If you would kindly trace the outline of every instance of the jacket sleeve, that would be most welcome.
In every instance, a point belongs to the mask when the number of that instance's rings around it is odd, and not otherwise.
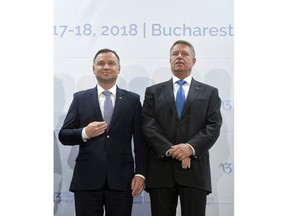
[[[204,127],[200,130],[187,141],[187,143],[191,144],[195,150],[196,154],[197,157],[201,156],[203,153],[208,151],[214,144],[218,138],[220,134],[220,130],[222,123],[222,118],[220,110],[221,106],[221,101],[218,94],[218,90],[215,88],[213,88],[212,92],[209,99],[208,100],[208,106],[206,114],[205,123]]]
[[[153,92],[152,93],[151,88],[147,88],[145,92],[145,98],[144,100],[142,113],[143,119],[143,130],[144,136],[147,141],[148,145],[153,149],[158,156],[159,157],[165,157],[165,153],[169,150],[172,145],[172,143],[164,136],[164,132],[163,131],[159,125],[156,120],[155,111],[155,100]]]
[[[78,145],[82,143],[85,143],[82,138],[82,131],[83,127],[80,126],[79,115],[78,103],[76,95],[74,93],[73,100],[70,106],[62,127],[59,132],[59,139],[63,145]]]

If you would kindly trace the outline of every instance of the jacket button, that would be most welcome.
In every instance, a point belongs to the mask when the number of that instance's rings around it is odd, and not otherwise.
[[[107,138],[110,138],[109,134],[108,136],[107,134]]]

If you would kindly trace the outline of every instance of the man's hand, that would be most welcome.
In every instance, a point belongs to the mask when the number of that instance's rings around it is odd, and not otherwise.
[[[185,158],[182,160],[182,168],[185,169],[192,167],[191,166],[191,158],[189,157]]]
[[[144,190],[145,186],[145,179],[143,177],[139,176],[134,176],[134,178],[133,178],[131,183],[132,195],[134,197],[140,195],[143,190]]]
[[[171,146],[171,150],[170,148],[169,152],[172,157],[172,158],[176,158],[176,159],[181,161],[185,158],[189,157],[192,155],[192,151],[191,147],[188,144],[182,143],[179,144]]]
[[[107,124],[103,121],[104,122],[99,122],[95,121],[90,123],[86,126],[85,131],[88,137],[90,137],[90,138],[98,136],[104,133],[107,128]]]

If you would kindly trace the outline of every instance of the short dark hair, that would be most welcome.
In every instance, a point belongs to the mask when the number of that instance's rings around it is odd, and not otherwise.
[[[98,55],[102,53],[112,52],[117,58],[120,65],[120,59],[117,53],[116,52],[116,51],[106,48],[99,50],[95,55],[93,59],[93,65],[95,62],[95,60]]]
[[[189,42],[185,40],[178,40],[174,42],[170,49],[170,54],[172,50],[175,45],[180,44],[184,44],[190,47],[191,50],[193,55],[194,55],[195,58],[195,51],[193,45]]]

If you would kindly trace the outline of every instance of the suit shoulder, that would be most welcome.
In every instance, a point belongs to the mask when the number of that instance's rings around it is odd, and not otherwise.
[[[89,94],[96,93],[96,88],[94,88],[96,87],[84,90],[78,91],[74,93],[74,96],[79,96],[77,97]]]
[[[200,87],[205,88],[209,90],[217,90],[217,88],[211,85],[201,82],[194,80],[194,83],[193,84]]]
[[[140,98],[140,95],[134,92],[119,88],[118,89],[120,94],[135,98]]]
[[[164,86],[171,84],[172,84],[172,81],[170,80],[163,82],[152,85],[148,87],[146,88],[148,89],[152,89],[150,90],[161,88]]]

